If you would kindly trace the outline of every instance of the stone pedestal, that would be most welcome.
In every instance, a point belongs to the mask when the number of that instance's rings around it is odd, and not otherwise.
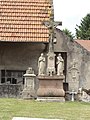
[[[38,95],[37,100],[42,101],[62,101],[62,102],[66,100],[64,99],[65,93],[63,89],[63,82],[64,76],[40,76],[38,77],[39,81],[39,88],[37,92],[37,97]]]
[[[54,52],[49,52],[47,55],[47,75],[50,76],[55,75],[56,71],[55,73],[55,56]]]
[[[24,88],[22,94],[23,99],[34,99],[36,96],[35,83],[35,76],[37,75],[33,74],[24,74],[25,79]]]

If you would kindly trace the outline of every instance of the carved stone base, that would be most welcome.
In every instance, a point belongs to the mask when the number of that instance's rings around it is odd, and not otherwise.
[[[22,98],[25,99],[35,99],[36,94],[34,90],[33,91],[31,90],[30,92],[30,88],[28,91],[28,89],[24,89],[22,92]]]
[[[64,99],[65,93],[63,89],[63,82],[64,76],[40,76],[38,77],[39,81],[39,88],[37,92],[38,99],[41,98],[48,99],[48,97],[50,101],[52,98],[52,102],[54,99],[56,101],[56,98],[60,98],[58,99],[57,100],[61,101],[59,99],[62,98]]]
[[[65,102],[65,98],[63,97],[37,97],[37,101],[41,101],[50,102]]]

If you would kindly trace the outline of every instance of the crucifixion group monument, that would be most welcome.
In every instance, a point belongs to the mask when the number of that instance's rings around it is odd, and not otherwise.
[[[46,74],[44,71],[45,65],[42,65],[45,63],[45,58],[43,58],[44,60],[42,61],[40,61],[40,59],[42,55],[43,53],[41,55],[41,56],[40,56],[38,61],[41,62],[42,63],[40,67],[40,63],[39,64],[38,78],[39,80],[39,88],[37,92],[37,96],[38,96],[37,100],[48,100],[53,101],[51,100],[56,101],[62,101],[66,100],[64,98],[65,93],[63,89],[63,78],[64,80],[63,69],[65,67],[62,67],[64,63],[64,61],[62,57],[61,58],[61,54],[58,55],[57,60],[57,71],[56,73],[55,64],[55,59],[54,46],[55,30],[57,26],[62,24],[62,22],[55,22],[54,19],[54,15],[53,8],[50,15],[50,20],[48,21],[44,21],[43,24],[48,28],[49,32],[49,47],[47,57]]]

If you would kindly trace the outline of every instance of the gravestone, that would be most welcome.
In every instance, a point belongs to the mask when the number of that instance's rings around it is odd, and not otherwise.
[[[25,84],[24,82],[24,88],[22,92],[22,95],[23,99],[32,99],[36,98],[36,94],[35,85],[35,80],[36,74],[35,76],[34,72],[30,66],[26,72],[26,74],[24,74],[24,78],[25,82],[24,80]]]
[[[79,75],[78,64],[76,60],[74,58],[71,64],[71,68],[67,71],[69,71],[68,75],[69,73],[69,79],[70,77],[69,84],[70,86],[69,91],[75,90],[73,91],[78,92],[79,86]]]

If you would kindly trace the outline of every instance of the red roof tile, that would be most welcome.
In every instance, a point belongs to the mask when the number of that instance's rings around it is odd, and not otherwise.
[[[43,25],[42,26],[42,21],[49,20],[50,4],[50,0],[0,0],[0,41],[8,41],[15,42],[13,41],[20,42],[47,42],[48,40],[49,32],[47,28]]]
[[[90,51],[90,40],[75,40],[76,42],[82,46],[87,50]]]

